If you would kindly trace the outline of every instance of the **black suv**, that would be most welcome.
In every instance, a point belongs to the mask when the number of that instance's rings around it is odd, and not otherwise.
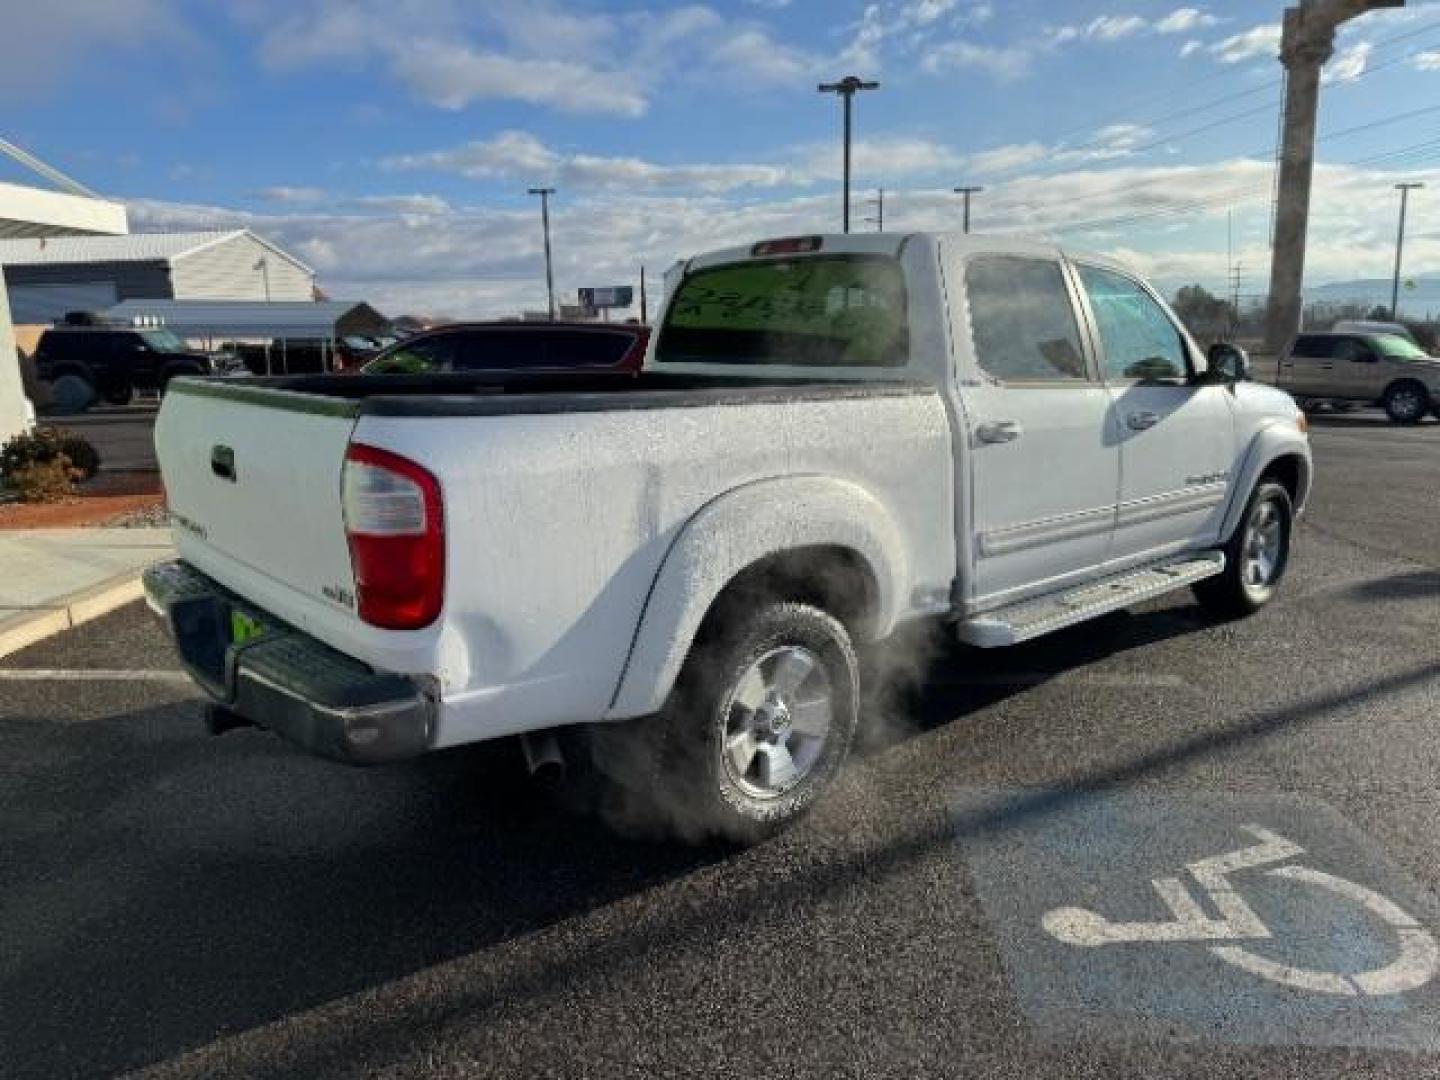
[[[52,384],[65,377],[81,380],[85,385],[77,396],[93,400],[98,397],[112,404],[127,404],[137,390],[159,392],[176,375],[209,375],[213,370],[209,356],[191,350],[172,331],[162,328],[137,329],[78,326],[58,326],[44,331],[33,354],[38,377]]]

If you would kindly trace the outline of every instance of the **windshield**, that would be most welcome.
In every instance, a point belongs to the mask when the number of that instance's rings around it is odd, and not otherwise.
[[[821,367],[899,367],[907,363],[909,348],[907,298],[901,267],[892,257],[844,255],[734,264],[700,270],[685,279],[668,311],[657,349],[657,360],[664,363],[770,364]]]
[[[185,342],[172,331],[166,329],[143,331],[141,336],[154,351],[165,353],[177,353],[189,351]]]
[[[1372,339],[1372,343],[1376,350],[1388,359],[1399,360],[1419,360],[1428,358],[1426,352],[1417,345],[1407,339],[1392,335],[1381,335]]]

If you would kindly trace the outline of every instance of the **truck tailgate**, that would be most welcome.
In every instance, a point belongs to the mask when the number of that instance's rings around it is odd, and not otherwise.
[[[342,468],[355,421],[353,404],[273,389],[230,388],[207,383],[176,382],[168,394],[157,421],[155,441],[181,553],[240,592],[253,572],[285,587],[278,594],[297,593],[339,611],[353,608],[353,577],[341,502]],[[280,617],[301,622],[298,610],[276,610]]]

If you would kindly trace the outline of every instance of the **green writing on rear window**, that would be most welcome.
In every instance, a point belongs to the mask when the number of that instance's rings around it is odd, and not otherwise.
[[[657,349],[658,361],[668,363],[772,364],[824,367],[898,367],[907,363],[909,350],[907,301],[903,275],[897,261],[887,256],[809,256],[788,260],[742,263],[700,270],[683,280],[667,313]]]

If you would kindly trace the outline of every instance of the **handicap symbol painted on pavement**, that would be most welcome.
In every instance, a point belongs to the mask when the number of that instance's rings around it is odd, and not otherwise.
[[[1213,919],[1179,876],[1151,879],[1152,887],[1173,917],[1169,920],[1149,922],[1115,922],[1094,911],[1077,907],[1059,907],[1046,912],[1041,923],[1049,935],[1066,944],[1084,948],[1126,943],[1216,942],[1272,939],[1274,935],[1228,878],[1230,874],[1287,861],[1305,853],[1303,847],[1261,826],[1250,824],[1241,828],[1260,843],[1190,863],[1184,868],[1208,897],[1219,917]],[[1280,963],[1234,945],[1211,945],[1209,953],[1250,973],[1299,990],[1338,995],[1391,995],[1417,989],[1434,978],[1440,965],[1440,951],[1433,935],[1395,903],[1366,886],[1302,865],[1290,864],[1267,870],[1267,875],[1329,891],[1342,902],[1357,904],[1396,930],[1399,955],[1386,965],[1356,974],[1312,970]]]
[[[1388,1048],[1440,1054],[1440,898],[1386,857],[1385,848],[1321,799],[1297,794],[1148,790],[1077,792],[1061,789],[970,789],[956,793],[951,807],[958,858],[981,906],[1017,1006],[1037,1037]],[[1403,820],[1393,834],[1413,863],[1427,864],[1428,850]]]

